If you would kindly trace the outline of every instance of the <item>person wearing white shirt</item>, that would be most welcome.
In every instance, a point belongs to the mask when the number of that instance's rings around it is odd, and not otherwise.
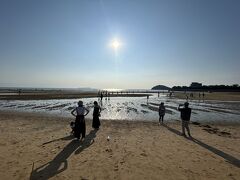
[[[71,111],[71,114],[76,117],[74,131],[74,136],[79,140],[81,135],[81,139],[84,139],[85,138],[86,130],[85,117],[89,112],[90,111],[83,106],[83,102],[81,101],[78,102],[78,107],[77,107]]]

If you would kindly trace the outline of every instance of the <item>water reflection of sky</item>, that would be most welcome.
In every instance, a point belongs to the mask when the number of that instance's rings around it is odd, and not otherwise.
[[[86,98],[82,99],[85,105],[90,111],[86,118],[91,118],[93,109],[93,102],[98,100],[102,108],[101,119],[122,120],[142,120],[151,121],[158,120],[158,106],[160,102],[164,102],[166,106],[166,110],[165,120],[177,120],[180,116],[177,110],[178,105],[184,103],[184,100],[170,98],[165,95],[160,95],[160,97],[154,95],[149,97],[148,104],[147,103],[147,97],[119,97],[103,98],[102,104],[98,98]],[[240,102],[206,101],[190,101],[190,106],[193,110],[191,120],[194,121],[215,121],[240,122]],[[5,110],[11,110],[33,112],[40,112],[60,115],[61,116],[71,116],[70,111],[76,106],[79,99],[59,99],[55,100],[13,100],[9,101],[3,100],[0,101],[0,109]]]

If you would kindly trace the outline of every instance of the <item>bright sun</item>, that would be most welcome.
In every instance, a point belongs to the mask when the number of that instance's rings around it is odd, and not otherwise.
[[[119,40],[115,39],[111,42],[111,46],[114,50],[118,50],[121,46],[121,44]]]

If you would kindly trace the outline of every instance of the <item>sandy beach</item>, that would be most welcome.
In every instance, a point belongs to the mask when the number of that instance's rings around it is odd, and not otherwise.
[[[91,120],[87,120],[87,135],[84,141],[76,141],[70,134],[69,122],[74,119],[34,113],[24,113],[0,111],[0,130],[1,134],[0,139],[0,154],[1,158],[0,173],[1,179],[67,179],[178,179],[238,179],[240,176],[240,149],[240,125],[217,125],[191,124],[191,127],[193,139],[188,139],[180,136],[181,128],[180,122],[176,122],[168,123],[164,126],[159,126],[157,122],[149,122],[113,121],[103,120],[102,125],[99,131],[92,130],[91,125]],[[107,136],[110,136],[110,141],[107,140]]]
[[[0,180],[206,180],[240,180],[240,35],[240,1],[217,0],[213,1],[167,0],[132,0],[119,1],[115,0],[33,1],[6,0],[0,2],[0,118]]]

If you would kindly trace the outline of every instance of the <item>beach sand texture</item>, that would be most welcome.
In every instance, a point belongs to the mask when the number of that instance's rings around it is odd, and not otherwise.
[[[181,127],[180,122],[173,123],[169,123],[165,126],[158,126],[157,122],[104,121],[99,131],[93,131],[91,127],[91,120],[87,120],[87,129],[86,138],[82,143],[72,139],[70,133],[69,122],[73,119],[60,117],[46,116],[41,114],[9,112],[0,112],[0,130],[1,134],[0,139],[0,156],[1,160],[0,169],[0,177],[5,180],[20,179],[131,179],[220,179],[238,179],[240,176],[240,135],[239,126],[221,126],[214,125],[214,127],[199,125],[191,125],[192,134],[194,139],[190,140],[180,136]],[[109,142],[107,139],[108,135],[110,138]]]

